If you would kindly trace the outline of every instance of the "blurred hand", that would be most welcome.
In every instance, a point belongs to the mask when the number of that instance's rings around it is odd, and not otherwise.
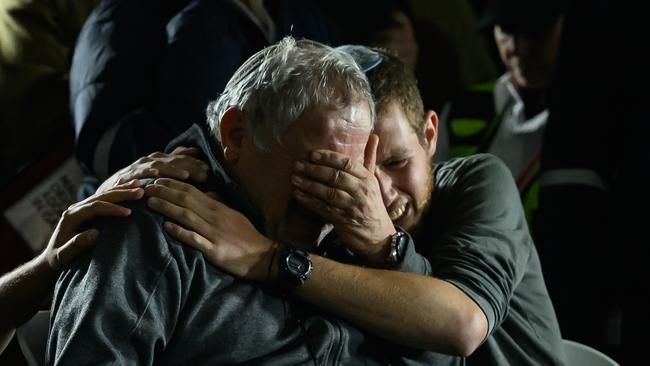
[[[203,193],[191,185],[171,179],[162,178],[145,187],[145,192],[149,197],[147,203],[150,208],[166,216],[171,220],[164,223],[164,230],[180,241],[201,251],[210,263],[238,277],[255,281],[267,281],[274,248],[273,241],[262,235],[245,216],[218,201],[216,195]]]
[[[55,272],[59,272],[67,267],[82,253],[94,245],[99,234],[98,230],[94,229],[81,230],[81,225],[99,216],[126,217],[131,214],[131,210],[122,206],[115,204],[116,202],[137,200],[144,196],[144,190],[138,187],[138,182],[134,180],[116,186],[72,205],[64,212],[55,229],[45,250],[41,255],[51,269]]]
[[[291,181],[296,188],[294,197],[305,206],[331,223],[346,246],[355,253],[365,256],[371,262],[383,260],[388,250],[391,235],[396,231],[383,202],[379,184],[374,174],[376,162],[376,151],[378,143],[378,136],[372,134],[366,147],[364,165],[352,162],[347,155],[327,150],[315,150],[310,155],[310,162],[302,161],[296,163]]]
[[[101,184],[96,193],[103,192],[110,188],[135,179],[145,178],[164,177],[179,179],[184,180],[190,179],[197,182],[204,182],[208,179],[209,166],[204,162],[198,159],[200,154],[197,148],[178,147],[170,154],[156,152],[141,158],[130,165],[118,171]]]

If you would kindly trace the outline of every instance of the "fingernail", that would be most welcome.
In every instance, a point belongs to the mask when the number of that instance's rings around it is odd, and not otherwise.
[[[150,197],[147,201],[147,204],[150,206],[154,206],[158,204],[159,202],[159,200],[158,199],[154,197]]]
[[[299,161],[298,160],[295,164],[295,169],[299,171],[300,171],[304,170],[305,166],[304,163],[303,163]]]
[[[312,152],[311,156],[313,160],[319,160],[321,157],[322,156],[321,153],[317,152]]]
[[[302,185],[303,183],[303,179],[293,174],[291,179],[294,184],[298,185]]]

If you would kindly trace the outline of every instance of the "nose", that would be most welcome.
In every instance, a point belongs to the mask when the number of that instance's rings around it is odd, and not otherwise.
[[[375,175],[379,183],[381,193],[383,202],[386,208],[391,204],[396,199],[398,194],[396,189],[394,188],[393,183],[392,177],[382,169],[378,167],[375,172]]]
[[[506,31],[499,27],[495,32],[496,40],[500,47],[504,50],[507,57],[511,57],[516,56],[520,57],[527,54],[529,52],[530,44],[530,40],[528,36],[523,33],[519,31]]]

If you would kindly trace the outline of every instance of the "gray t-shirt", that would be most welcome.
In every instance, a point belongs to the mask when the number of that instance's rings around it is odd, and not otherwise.
[[[561,365],[565,363],[561,345],[561,337],[557,320],[544,281],[537,251],[529,233],[518,192],[508,168],[497,158],[487,153],[455,159],[434,165],[435,184],[429,211],[423,221],[423,234],[415,239],[418,250],[430,260],[434,276],[448,281],[463,291],[477,303],[486,315],[489,326],[489,336],[481,347],[467,359],[467,364],[488,365]]]

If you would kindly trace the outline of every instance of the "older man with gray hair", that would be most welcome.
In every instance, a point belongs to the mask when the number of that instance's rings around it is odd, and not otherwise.
[[[223,265],[221,269],[211,267],[200,251],[181,244],[162,227],[183,234],[182,227],[165,221],[162,216],[148,209],[165,203],[155,197],[125,205],[132,209],[131,218],[124,220],[99,219],[96,224],[101,234],[93,252],[61,275],[56,285],[47,358],[49,364],[95,364],[102,363],[139,364],[303,364],[376,364],[417,360],[420,352],[397,346],[386,347],[384,342],[364,334],[345,321],[284,295],[309,277],[312,267],[309,254],[324,238],[324,221],[299,204],[292,195],[291,177],[294,164],[315,149],[329,149],[348,155],[354,162],[363,162],[366,148],[376,149],[377,137],[369,138],[374,122],[374,107],[367,80],[351,56],[316,42],[286,39],[253,55],[235,74],[218,100],[210,105],[208,115],[212,134],[195,125],[171,145],[195,146],[205,154],[210,166],[208,183],[203,189],[215,191],[227,205],[248,218],[257,230],[242,230],[236,235],[209,239],[223,244],[217,250]],[[396,269],[418,272],[427,271],[427,262],[414,252],[410,239],[403,243],[408,248]],[[460,358],[430,353],[424,363],[459,364]],[[149,189],[164,189],[164,185],[152,184]],[[260,247],[243,244],[260,242]],[[219,217],[210,224],[219,226]],[[391,233],[377,233],[380,238]]]

